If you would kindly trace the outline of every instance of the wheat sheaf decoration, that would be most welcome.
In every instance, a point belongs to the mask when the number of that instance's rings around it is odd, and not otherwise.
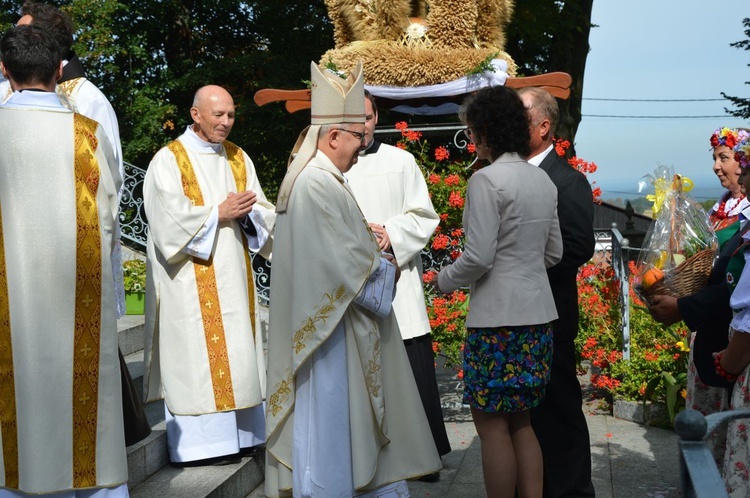
[[[334,28],[335,48],[325,53],[320,60],[324,64],[330,61],[343,71],[349,71],[361,60],[364,66],[366,83],[370,85],[403,86],[420,86],[440,84],[463,77],[489,57],[505,60],[508,64],[508,76],[515,76],[517,66],[503,49],[505,44],[505,29],[515,8],[512,0],[325,0]]]

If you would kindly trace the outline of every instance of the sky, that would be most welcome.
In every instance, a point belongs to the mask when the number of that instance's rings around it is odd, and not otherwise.
[[[743,31],[742,19],[750,16],[750,0],[704,1],[630,0],[623,2],[596,0],[593,4],[592,23],[599,27],[592,28],[589,39],[590,49],[584,78],[582,118],[576,137],[576,151],[579,157],[597,164],[599,170],[589,177],[603,189],[603,199],[638,197],[638,181],[658,165],[673,166],[675,172],[691,178],[696,185],[693,196],[700,200],[717,197],[721,190],[713,171],[709,139],[714,130],[721,126],[750,128],[750,123],[727,115],[723,109],[731,104],[720,96],[722,91],[733,96],[750,97],[750,51],[728,46],[733,42],[747,39]],[[715,102],[613,102],[586,99],[723,99]],[[711,118],[646,119],[597,117],[592,115],[641,116],[723,116]]]

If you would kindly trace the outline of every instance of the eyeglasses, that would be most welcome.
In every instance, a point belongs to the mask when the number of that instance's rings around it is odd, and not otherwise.
[[[361,142],[363,141],[365,137],[365,133],[361,132],[358,132],[346,129],[338,128],[335,130],[347,132],[354,136],[356,138]]]

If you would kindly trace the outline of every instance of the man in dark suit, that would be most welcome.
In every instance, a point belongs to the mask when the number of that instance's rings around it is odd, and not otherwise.
[[[565,159],[557,154],[554,147],[556,126],[560,117],[556,100],[542,88],[527,87],[518,91],[529,113],[532,153],[526,160],[538,166],[546,172],[558,190],[558,212],[563,242],[563,257],[558,264],[548,269],[548,275],[559,318],[553,322],[554,345],[551,378],[543,403],[531,411],[531,421],[542,450],[544,465],[544,497],[591,497],[595,495],[591,477],[591,463],[589,433],[582,408],[582,391],[577,378],[574,340],[578,331],[578,307],[576,275],[579,267],[591,259],[594,251],[595,241],[593,230],[593,201],[591,187],[585,176],[567,163]]]

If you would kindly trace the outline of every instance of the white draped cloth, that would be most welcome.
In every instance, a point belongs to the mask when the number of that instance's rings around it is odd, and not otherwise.
[[[361,155],[355,165],[345,175],[357,201],[367,221],[384,225],[392,246],[393,253],[399,265],[401,272],[393,307],[403,340],[426,335],[431,331],[425,305],[423,288],[421,252],[428,242],[440,220],[433,207],[424,177],[413,156],[404,150],[385,144],[378,144],[378,152]]]
[[[53,93],[26,91],[14,93],[0,109],[0,134],[3,138],[3,150],[0,156],[0,204],[3,259],[0,264],[0,341],[2,345],[0,409],[2,420],[2,455],[0,477],[0,497],[40,494],[50,497],[127,497],[127,466],[123,425],[115,307],[110,259],[114,244],[117,209],[117,193],[122,182],[113,153],[105,135],[96,123],[74,116]],[[84,120],[80,132],[74,131],[76,119]]]
[[[372,312],[381,261],[378,245],[341,173],[320,150],[296,178],[286,211],[278,216],[275,235],[274,268],[272,273],[268,357],[267,444],[265,492],[267,496],[352,496],[374,492],[379,496],[396,496],[406,492],[405,479],[435,472],[441,467],[393,312],[380,318]]]
[[[185,149],[202,194],[204,206],[193,205],[184,192],[181,173],[174,154],[166,147],[157,153],[149,166],[144,183],[144,205],[149,222],[147,291],[146,298],[145,390],[147,401],[164,397],[167,409],[167,429],[171,461],[179,462],[198,460],[236,453],[242,447],[256,446],[264,441],[263,403],[265,384],[265,366],[256,294],[249,288],[243,240],[246,236],[237,221],[218,223],[218,205],[238,189],[224,146],[203,141],[189,128],[178,139]],[[206,336],[194,259],[202,261],[212,259],[219,302],[203,305],[212,308],[218,304],[226,349],[224,360],[230,372],[212,370],[213,353],[207,341],[219,342],[219,336]],[[248,248],[270,258],[271,233],[275,218],[274,206],[265,199],[251,159],[241,150],[247,180],[246,189],[254,191],[258,199],[249,217],[258,235],[248,238]],[[229,374],[234,405],[219,405],[213,381],[222,378]],[[249,311],[249,296],[253,299],[256,311],[252,317]]]
[[[460,78],[452,81],[434,85],[406,87],[365,85],[365,88],[378,97],[396,100],[412,99],[436,97],[447,97],[471,93],[485,87],[504,85],[508,77],[508,62],[501,59],[495,59],[490,62],[493,70]],[[460,105],[455,103],[445,103],[438,106],[429,106],[425,105],[418,107],[406,105],[400,105],[393,108],[397,112],[420,115],[437,115],[454,114],[458,112]]]

